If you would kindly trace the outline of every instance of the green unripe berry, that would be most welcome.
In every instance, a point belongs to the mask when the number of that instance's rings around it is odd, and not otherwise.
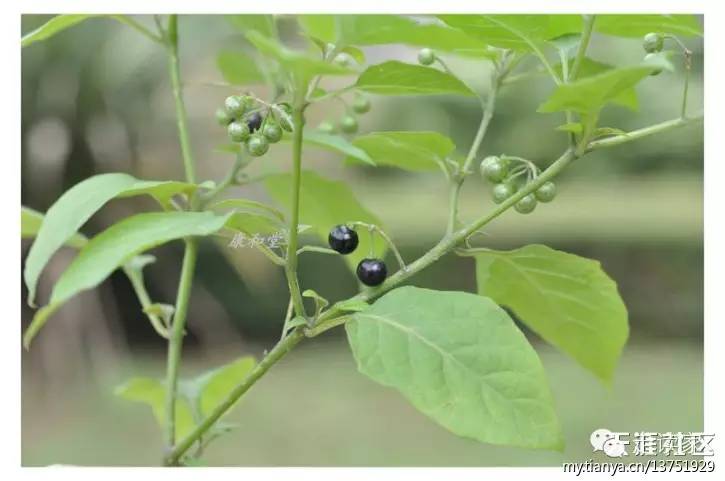
[[[340,121],[340,128],[343,132],[351,134],[354,133],[358,130],[358,123],[354,116],[346,115]]]
[[[363,96],[358,96],[355,100],[353,106],[353,110],[359,114],[363,114],[369,112],[371,108],[371,102],[367,97]]]
[[[320,123],[318,127],[318,130],[324,133],[332,134],[336,132],[336,130],[335,126],[331,122],[325,121],[321,123]]]
[[[549,202],[553,200],[557,194],[557,190],[556,185],[552,182],[548,181],[543,184],[536,190],[534,195],[538,201],[545,202]]]
[[[266,137],[259,133],[255,133],[248,138],[246,145],[247,149],[250,155],[257,157],[264,155],[268,151],[269,147],[269,143]]]
[[[664,44],[664,36],[660,33],[650,32],[644,36],[643,41],[643,46],[644,50],[648,53],[654,53],[662,51]]]
[[[419,51],[418,56],[418,60],[421,65],[428,66],[434,63],[436,57],[434,51],[428,48],[424,48]]]
[[[224,108],[218,108],[215,113],[215,117],[220,126],[227,126],[233,119],[229,116]]]
[[[649,53],[645,55],[644,60],[645,63],[651,62],[657,58],[658,58],[658,53]],[[649,76],[656,76],[662,73],[663,69],[661,68],[657,68],[657,69],[652,71]]]
[[[335,57],[334,62],[338,65],[342,67],[346,67],[350,65],[351,58],[348,54],[344,53],[341,53]]]
[[[528,194],[517,202],[514,207],[516,211],[523,214],[527,214],[533,212],[537,204],[536,197],[532,194]]]
[[[267,139],[270,143],[275,143],[281,140],[282,136],[282,132],[281,128],[277,125],[272,123],[269,123],[263,127],[262,132]]]
[[[246,103],[242,96],[230,96],[225,99],[224,106],[226,112],[228,116],[232,119],[237,119],[241,117],[244,113],[246,109]]]
[[[228,135],[231,140],[235,142],[242,142],[246,141],[249,137],[250,133],[248,126],[246,122],[238,121],[234,121],[228,124],[227,131]]]
[[[491,182],[496,183],[502,182],[508,174],[508,164],[497,156],[489,156],[484,159],[481,164],[481,173],[483,177]]]
[[[492,198],[497,205],[501,203],[514,194],[516,190],[514,186],[508,183],[498,183],[493,186],[492,193]]]

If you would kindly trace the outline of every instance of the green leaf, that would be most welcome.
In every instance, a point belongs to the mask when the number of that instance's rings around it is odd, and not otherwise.
[[[664,33],[685,36],[702,36],[703,32],[700,22],[695,15],[597,15],[594,24],[595,31],[609,35],[639,38],[650,32]]]
[[[614,66],[599,62],[585,56],[581,62],[578,75],[579,80],[616,69]],[[612,103],[625,107],[635,112],[639,107],[637,94],[634,86],[623,90],[611,99]],[[573,59],[569,63],[569,72],[573,64]],[[555,67],[561,72],[562,68],[560,64]]]
[[[129,401],[138,402],[145,404],[151,407],[154,416],[162,432],[166,423],[165,412],[165,403],[166,391],[164,386],[159,380],[142,377],[137,377],[129,380],[115,389],[115,394],[120,397]],[[183,438],[192,431],[195,425],[194,420],[190,406],[186,400],[180,398],[176,400],[175,415],[175,420],[176,438]]]
[[[263,55],[271,57],[279,62],[284,68],[288,72],[292,74],[298,84],[306,86],[310,79],[317,75],[351,75],[353,71],[335,64],[329,63],[302,53],[290,50],[285,47],[280,43],[261,34],[255,31],[246,32],[246,37],[258,50]]]
[[[396,61],[388,61],[381,64],[370,66],[361,74],[355,85],[357,89],[376,94],[387,95],[425,95],[456,94],[468,96],[475,96],[474,92],[469,89],[461,80],[445,72],[433,68]]]
[[[579,79],[571,83],[559,85],[544,103],[540,105],[538,112],[553,112],[570,110],[585,114],[597,113],[603,106],[610,102],[614,102],[631,107],[631,102],[622,98],[623,93],[632,88],[651,73],[661,67],[653,63],[629,67],[614,68],[592,76]]]
[[[286,225],[275,218],[262,214],[247,212],[234,211],[224,227],[241,232],[250,236],[259,235],[267,235],[285,231]]]
[[[226,365],[217,368],[189,381],[184,381],[186,394],[193,393],[189,398],[189,402],[196,406],[203,417],[208,416],[220,402],[226,399],[236,386],[244,380],[254,368],[256,364],[254,357],[248,356],[238,359]]]
[[[225,199],[211,204],[208,208],[212,210],[228,210],[230,209],[238,211],[250,209],[263,212],[271,215],[281,222],[284,222],[284,216],[282,212],[275,208],[266,204],[246,198],[234,198],[230,199]]]
[[[367,310],[354,314],[346,324],[348,339],[360,371],[381,384],[396,388],[419,410],[453,433],[483,442],[532,448],[563,449],[563,440],[544,371],[537,354],[506,312],[489,299],[463,292],[444,292],[412,287],[402,287],[389,292]]]
[[[67,15],[57,15],[41,26],[33,31],[23,36],[21,40],[21,47],[25,47],[39,41],[45,40],[61,32],[97,15],[65,14]]]
[[[306,145],[308,144],[328,150],[338,152],[369,165],[375,166],[376,164],[364,150],[352,144],[342,136],[320,132],[315,130],[305,129],[303,140]],[[289,140],[289,136],[285,136],[285,140]]]
[[[242,33],[253,31],[268,37],[272,37],[276,36],[276,27],[273,15],[256,15],[251,14],[247,15],[227,15],[226,17],[228,21]]]
[[[21,39],[21,47],[25,47],[37,42],[46,40],[53,36],[86,20],[95,17],[106,17],[128,25],[128,20],[126,15],[78,14],[64,14],[55,16],[38,28],[31,32],[25,35]]]
[[[530,245],[519,249],[504,252],[491,250],[476,255],[476,269],[479,292],[512,309],[522,321],[545,340],[571,356],[578,362],[606,382],[610,382],[618,359],[628,336],[627,311],[614,283],[601,268],[599,262],[554,250],[542,245]]]
[[[459,29],[467,34],[488,44],[496,47],[521,51],[533,51],[541,48],[545,41],[556,38],[568,33],[577,33],[581,31],[582,25],[581,17],[577,15],[438,15],[441,19],[449,25]]]
[[[190,236],[207,236],[221,229],[227,221],[229,216],[217,216],[210,212],[166,212],[138,214],[127,218],[113,225],[89,241],[59,278],[53,289],[49,303],[37,311],[24,336],[24,344],[26,348],[51,315],[69,299],[82,291],[94,288],[110,275],[115,269],[123,265],[137,254],[172,240]]]
[[[145,194],[153,196],[162,206],[167,207],[171,199],[175,194],[192,192],[198,187],[193,184],[171,181],[143,181],[124,173],[110,173],[91,177],[77,184],[64,193],[49,209],[38,231],[36,240],[29,251],[24,270],[24,277],[28,290],[28,303],[33,306],[38,277],[53,254],[65,243],[74,236],[80,227],[107,202],[116,197],[127,197]]]
[[[315,317],[319,316],[323,309],[329,305],[329,301],[320,295],[315,291],[311,289],[308,289],[301,293],[303,297],[313,298],[315,305]]]
[[[226,82],[233,85],[246,85],[263,82],[264,78],[257,66],[257,61],[250,56],[237,50],[222,50],[217,57],[217,66]]]
[[[355,221],[359,221],[380,226],[380,222],[378,218],[363,207],[346,184],[342,182],[327,179],[312,171],[303,171],[301,177],[300,202],[300,222],[311,225],[320,239],[326,242],[330,229],[336,225]],[[271,175],[265,178],[263,182],[268,193],[274,200],[289,210],[291,206],[292,178],[289,173]],[[354,269],[362,258],[367,257],[370,247],[369,235],[360,235],[359,245],[355,252],[344,257],[350,266]],[[384,251],[384,243],[378,240],[375,251],[380,257]]]
[[[21,238],[25,239],[34,238],[37,236],[44,219],[44,215],[28,207],[21,206]],[[80,249],[88,240],[85,236],[79,233],[75,233],[65,241],[64,245],[78,249]]]
[[[388,132],[375,132],[354,138],[353,144],[365,151],[376,164],[392,166],[411,171],[429,171],[441,168],[446,159],[455,149],[455,144],[447,137],[436,132],[386,131]],[[355,161],[352,157],[347,161]]]
[[[345,45],[361,45],[402,44],[432,48],[440,51],[478,57],[492,57],[493,53],[488,49],[487,45],[467,35],[459,30],[435,23],[421,23],[413,19],[395,15],[304,15],[299,17],[299,21],[307,34],[330,43]]]

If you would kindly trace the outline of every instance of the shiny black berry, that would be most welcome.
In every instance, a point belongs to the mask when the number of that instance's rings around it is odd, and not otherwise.
[[[261,127],[263,119],[262,115],[258,112],[254,112],[245,118],[250,132],[255,132]]]
[[[357,248],[359,241],[357,232],[345,225],[338,225],[331,230],[328,237],[329,246],[334,250],[343,255],[351,253]]]
[[[385,281],[387,274],[387,269],[385,264],[382,260],[366,258],[359,263],[356,271],[358,279],[364,284],[368,286],[377,286],[381,284]]]

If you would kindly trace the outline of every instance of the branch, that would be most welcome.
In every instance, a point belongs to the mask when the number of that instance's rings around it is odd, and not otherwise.
[[[248,376],[238,385],[234,389],[197,427],[174,447],[165,459],[165,465],[174,465],[178,463],[182,455],[209,429],[213,426],[216,421],[230,409],[243,394],[275,364],[305,337],[303,330],[298,327],[277,343],[273,349],[259,362]]]
[[[587,152],[620,145],[652,135],[665,132],[671,130],[699,122],[703,121],[703,114],[693,117],[675,119],[663,122],[647,127],[629,132],[628,133],[590,142],[586,149]]]
[[[306,317],[297,274],[297,260],[299,213],[299,205],[301,181],[301,171],[304,118],[304,94],[300,92],[296,96],[300,97],[295,103],[293,110],[294,131],[293,136],[292,171],[292,191],[291,195],[292,201],[289,229],[289,238],[287,247],[285,272],[296,316]]]

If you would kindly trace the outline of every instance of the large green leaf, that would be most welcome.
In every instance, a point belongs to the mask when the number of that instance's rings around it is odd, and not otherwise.
[[[217,216],[210,212],[167,212],[138,214],[127,218],[113,225],[89,241],[60,277],[54,287],[48,304],[37,311],[24,337],[24,343],[27,348],[32,339],[53,313],[69,299],[79,293],[97,286],[115,270],[137,254],[172,240],[190,236],[207,236],[221,229],[228,220],[229,215]]]
[[[83,224],[108,201],[116,197],[127,197],[145,194],[153,196],[162,206],[167,207],[174,194],[191,193],[197,186],[193,184],[171,181],[144,181],[123,173],[110,173],[91,177],[77,184],[63,194],[48,210],[38,232],[36,240],[33,244],[27,257],[24,272],[24,279],[29,291],[28,303],[33,306],[38,278],[50,258],[68,239],[72,238]]]
[[[702,24],[695,15],[624,15],[597,15],[594,25],[594,29],[601,33],[618,36],[639,38],[650,32],[666,33],[684,36],[702,36]]]
[[[26,239],[35,238],[39,231],[44,218],[43,214],[25,206],[21,206],[21,238]],[[88,240],[86,237],[79,233],[75,233],[64,242],[66,246],[80,249]]]
[[[345,45],[358,45],[401,44],[433,48],[437,50],[465,55],[489,57],[493,54],[484,43],[467,35],[459,30],[431,22],[422,23],[410,18],[394,15],[300,15],[298,19],[306,33],[311,37],[331,43]]]
[[[399,131],[388,131],[386,132],[374,132],[354,139],[353,144],[365,151],[376,164],[392,166],[411,171],[424,171],[435,170],[442,167],[445,160],[455,149],[455,144],[447,137],[436,132],[425,131],[421,132]],[[350,156],[347,161],[355,161]]]
[[[618,292],[616,284],[601,268],[599,262],[548,248],[542,245],[531,245],[518,249],[504,252],[492,250],[475,255],[478,287],[480,293],[503,305],[510,307],[525,324],[547,341],[566,353],[606,382],[610,382],[618,359],[628,336],[628,325],[626,308]]]
[[[217,57],[217,66],[226,82],[233,85],[245,85],[262,82],[265,79],[257,66],[257,61],[253,58],[243,52],[236,50],[222,50]]]
[[[595,75],[579,79],[571,83],[559,85],[544,103],[540,105],[538,112],[553,112],[570,110],[584,114],[597,113],[606,103],[615,102],[622,104],[622,97],[638,83],[647,77],[654,71],[667,65],[654,62],[635,66],[615,68],[607,70]]]
[[[457,94],[469,96],[475,95],[461,80],[445,72],[433,68],[396,61],[388,61],[381,64],[370,66],[361,74],[355,85],[357,89],[376,94],[387,95],[420,95]]]
[[[582,25],[581,17],[577,15],[441,15],[438,17],[451,26],[459,29],[467,34],[495,47],[524,51],[533,51],[541,48],[544,42],[568,33],[576,33],[581,31]]]
[[[354,314],[346,326],[349,341],[360,371],[383,385],[396,388],[418,409],[454,433],[483,442],[534,448],[562,449],[563,440],[544,371],[537,354],[506,312],[489,299],[463,292],[444,292],[412,287],[401,287],[383,296],[370,308]]]
[[[130,401],[143,403],[151,407],[154,416],[159,426],[163,430],[166,422],[165,413],[165,403],[166,391],[164,386],[161,381],[155,379],[143,377],[137,377],[129,380],[122,385],[117,387],[115,391],[116,395],[122,398]],[[195,426],[193,414],[190,406],[186,399],[180,398],[176,400],[175,413],[175,422],[176,438],[181,439],[191,432]]]
[[[305,130],[303,139],[305,144],[344,154],[349,158],[353,158],[363,163],[374,166],[375,162],[371,159],[367,152],[352,144],[348,140],[341,136],[322,132],[314,130],[309,129]],[[285,136],[285,140],[290,140],[289,136]]]
[[[303,171],[301,177],[300,202],[300,222],[311,225],[322,241],[326,242],[331,228],[339,224],[356,221],[361,221],[366,223],[380,225],[379,219],[363,207],[346,184],[342,182],[327,179],[312,171]],[[265,188],[272,198],[287,209],[291,208],[292,176],[286,173],[269,176],[264,179]],[[361,259],[367,256],[370,249],[369,236],[364,232],[360,232],[359,238],[361,242],[355,252],[344,257],[353,269]],[[377,241],[375,250],[380,256],[384,251],[383,241]]]
[[[580,80],[615,69],[616,67],[597,61],[587,57],[583,57],[579,67],[578,79]],[[638,110],[638,99],[635,87],[632,87],[624,89],[616,95],[611,98],[611,102],[622,106],[634,111]],[[574,60],[569,62],[570,70]],[[556,68],[561,71],[561,63]]]
[[[307,84],[311,78],[317,75],[350,75],[353,71],[335,64],[326,62],[297,51],[290,50],[277,41],[263,35],[256,31],[250,31],[246,33],[246,37],[257,49],[263,55],[268,56],[274,59],[282,65],[286,71],[293,75],[296,82],[303,86]]]
[[[21,38],[21,47],[25,47],[37,42],[46,40],[63,31],[89,19],[95,17],[104,17],[113,19],[125,24],[129,24],[129,20],[126,15],[79,14],[64,14],[52,17],[50,20],[33,31],[28,33]]]
[[[255,358],[248,356],[238,359],[226,365],[216,368],[193,379],[181,382],[182,391],[191,405],[202,416],[208,416],[218,404],[226,398],[240,382],[245,379],[255,366]]]
[[[24,47],[36,42],[45,40],[64,30],[72,27],[84,21],[98,15],[66,14],[64,15],[58,15],[52,18],[47,22],[31,32],[23,36],[21,40],[21,46]]]

